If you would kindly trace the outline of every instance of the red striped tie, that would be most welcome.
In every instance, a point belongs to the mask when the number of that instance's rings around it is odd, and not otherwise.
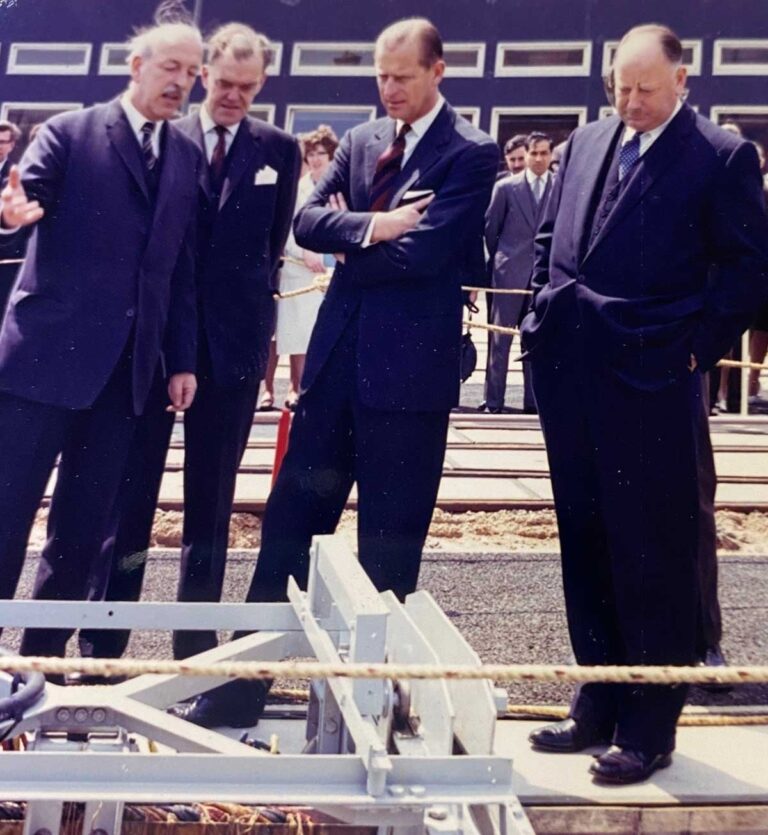
[[[370,211],[387,211],[394,191],[394,185],[401,168],[405,147],[405,136],[410,129],[410,125],[403,124],[395,139],[380,156],[377,161],[376,168],[371,187],[370,198]]]

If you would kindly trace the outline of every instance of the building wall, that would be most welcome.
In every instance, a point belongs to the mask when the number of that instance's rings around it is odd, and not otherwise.
[[[725,109],[743,121],[748,135],[768,141],[768,8],[765,0],[547,0],[396,0],[258,0],[188,0],[190,7],[197,6],[204,29],[238,18],[263,31],[282,45],[281,63],[260,96],[262,115],[281,126],[304,128],[314,121],[338,120],[338,114],[310,112],[297,120],[295,105],[369,106],[366,111],[349,118],[369,118],[377,99],[372,76],[300,75],[290,72],[294,45],[303,42],[372,42],[382,26],[406,13],[427,15],[438,25],[447,44],[462,43],[485,44],[485,58],[475,77],[448,77],[442,89],[453,104],[471,110],[479,125],[503,140],[510,132],[549,123],[560,139],[578,122],[598,118],[607,105],[601,79],[605,41],[615,41],[632,24],[654,20],[671,25],[684,40],[692,40],[701,62],[698,74],[690,77],[690,102],[706,114],[722,119]],[[7,113],[14,103],[35,103],[87,105],[114,97],[125,86],[126,76],[99,74],[102,44],[122,42],[135,27],[149,22],[157,0],[0,0],[0,115]],[[497,48],[507,41],[567,46],[569,42],[588,43],[592,55],[581,75],[538,74],[502,78],[496,71]],[[14,43],[91,43],[93,51],[83,75],[8,73]],[[720,39],[755,39],[759,66],[735,68],[738,74],[723,74],[714,61]],[[202,89],[197,85],[191,101],[201,101]]]

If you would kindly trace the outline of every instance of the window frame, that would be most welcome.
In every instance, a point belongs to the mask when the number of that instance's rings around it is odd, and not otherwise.
[[[444,53],[451,49],[463,50],[476,49],[477,53],[476,63],[474,67],[456,67],[451,65],[449,60],[446,59],[446,78],[482,78],[484,74],[486,57],[486,43],[481,41],[474,42],[444,42]]]
[[[4,101],[0,107],[0,120],[9,120],[9,111],[12,109],[26,109],[49,110],[59,112],[65,112],[81,110],[85,107],[82,102],[34,102]]]
[[[376,105],[366,105],[354,104],[344,105],[338,104],[330,105],[326,105],[314,103],[310,104],[292,103],[286,104],[284,124],[284,130],[292,135],[296,135],[293,129],[294,114],[297,110],[314,111],[319,113],[336,112],[353,112],[368,113],[368,121],[374,121],[377,117],[377,110]]]
[[[481,106],[467,106],[453,105],[453,109],[471,123],[475,127],[479,129],[480,127],[481,111]]]
[[[85,76],[89,75],[93,52],[93,44],[85,42],[14,42],[9,45],[6,75],[13,75]],[[63,52],[67,50],[84,49],[84,58],[80,65],[68,65],[32,64],[19,66],[17,62],[19,49],[45,49]]]
[[[712,76],[761,76],[768,75],[768,58],[763,64],[723,64],[722,55],[724,48],[764,48],[768,51],[768,39],[752,39],[723,38],[714,40],[713,47],[713,55]]]
[[[494,72],[495,77],[527,77],[532,78],[555,77],[589,77],[591,72],[593,43],[590,39],[567,41],[506,41],[497,43]],[[537,67],[505,67],[503,60],[505,49],[515,49],[532,52],[539,50],[575,49],[579,47],[582,51],[582,61],[580,65],[567,66],[549,65]]]
[[[681,42],[684,49],[693,49],[693,60],[691,64],[685,64],[688,76],[701,76],[702,72],[702,65],[703,45],[701,39],[682,39]],[[606,40],[603,44],[601,72],[602,76],[606,76],[609,72],[611,67],[611,51],[617,47],[620,41],[618,40]]]
[[[324,49],[342,51],[349,50],[368,51],[372,52],[375,46],[375,42],[349,41],[295,41],[292,46],[290,70],[290,76],[351,77],[375,77],[375,66],[340,65],[336,66],[301,66],[301,51],[309,49]]]
[[[490,131],[489,132],[496,142],[500,141],[498,137],[500,117],[506,115],[529,115],[533,116],[540,115],[563,115],[577,116],[577,128],[587,123],[588,107],[579,105],[562,105],[560,106],[498,106],[491,109]]]

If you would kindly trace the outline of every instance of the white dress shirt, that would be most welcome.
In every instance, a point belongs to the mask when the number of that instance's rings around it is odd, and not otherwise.
[[[525,168],[525,177],[534,197],[536,193],[535,188],[535,184],[537,180],[541,180],[541,191],[539,197],[540,200],[544,195],[551,173],[548,169],[543,175],[539,176],[535,175],[529,168]]]
[[[218,141],[218,134],[216,130],[217,125],[208,112],[205,103],[200,108],[199,114],[205,145],[206,160],[210,163],[215,147]],[[230,126],[223,126],[226,131],[224,135],[225,141],[225,156],[229,151],[240,126],[240,121],[235,124]]]
[[[641,133],[640,138],[639,156],[642,157],[662,134],[666,128],[682,107],[682,102],[679,98],[671,116],[663,123],[652,130]],[[637,131],[629,126],[625,126],[621,142],[622,147],[633,138]]]
[[[153,121],[149,119],[139,112],[130,100],[130,95],[128,90],[121,97],[120,102],[134,134],[141,148],[143,141],[142,129],[145,123]],[[156,159],[160,159],[160,137],[164,120],[155,122],[155,128],[151,136],[152,149]]]

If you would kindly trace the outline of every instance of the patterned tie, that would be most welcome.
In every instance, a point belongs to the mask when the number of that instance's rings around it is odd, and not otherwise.
[[[405,136],[410,129],[410,125],[403,124],[395,139],[380,156],[377,161],[376,168],[371,187],[370,198],[370,211],[387,211],[394,191],[394,184],[401,169],[402,161],[405,149]]]
[[[215,125],[215,129],[218,138],[211,157],[210,164],[211,181],[215,192],[220,192],[224,178],[224,168],[226,156],[226,139],[227,129],[221,125]]]
[[[622,145],[619,156],[619,181],[623,180],[625,176],[629,173],[638,161],[640,157],[640,141],[641,133],[635,133],[631,139]]]
[[[148,121],[143,124],[141,131],[142,137],[141,144],[142,154],[147,172],[152,172],[157,163],[157,157],[155,156],[152,144],[152,139],[155,128],[155,123]]]

